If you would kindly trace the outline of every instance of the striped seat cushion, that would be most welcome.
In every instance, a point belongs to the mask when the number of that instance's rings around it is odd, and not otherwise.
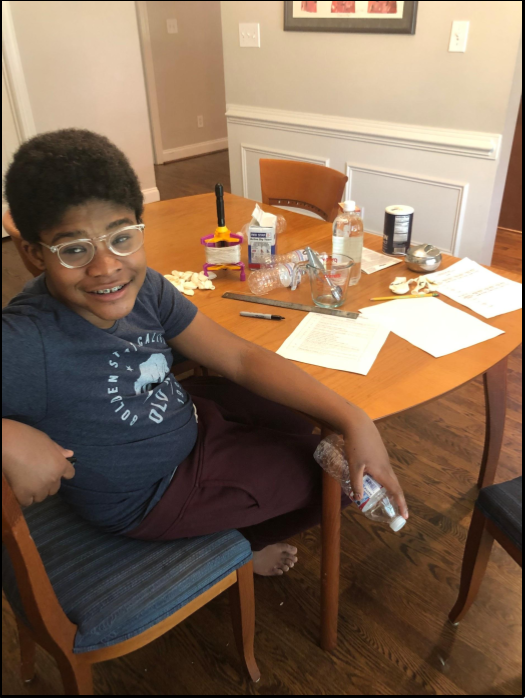
[[[78,626],[73,652],[80,653],[112,645],[137,635],[175,612],[251,559],[252,553],[248,542],[236,529],[199,537],[163,542],[139,541],[101,531],[79,517],[56,495],[23,511],[28,525],[58,599],[67,617]],[[3,585],[6,596],[15,611],[26,621],[9,556],[3,546]]]

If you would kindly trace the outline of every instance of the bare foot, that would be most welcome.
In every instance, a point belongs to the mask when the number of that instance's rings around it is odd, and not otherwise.
[[[253,552],[253,568],[255,573],[261,575],[266,576],[281,575],[294,566],[298,559],[296,555],[297,551],[296,547],[283,543],[279,543],[270,545],[259,551]]]

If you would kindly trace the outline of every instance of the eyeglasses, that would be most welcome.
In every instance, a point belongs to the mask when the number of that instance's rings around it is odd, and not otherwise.
[[[91,239],[80,239],[54,246],[50,246],[41,242],[40,244],[47,248],[53,253],[57,253],[60,263],[67,268],[79,268],[87,265],[93,260],[95,253],[95,241],[104,241],[111,252],[119,256],[127,256],[135,252],[143,245],[145,224],[137,224]]]

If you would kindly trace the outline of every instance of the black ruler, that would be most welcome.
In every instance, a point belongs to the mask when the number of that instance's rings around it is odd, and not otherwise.
[[[226,292],[221,296],[224,298],[255,303],[289,309],[337,316],[346,318],[355,319],[359,317],[359,313],[355,312],[348,312],[335,309],[324,308],[316,306],[311,306],[283,301],[249,295]]]

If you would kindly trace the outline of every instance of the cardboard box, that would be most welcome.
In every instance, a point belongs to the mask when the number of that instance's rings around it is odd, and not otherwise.
[[[277,240],[276,230],[275,226],[269,227],[260,226],[256,220],[252,218],[248,231],[248,263],[249,269],[259,269],[264,259],[270,255],[276,254]]]

